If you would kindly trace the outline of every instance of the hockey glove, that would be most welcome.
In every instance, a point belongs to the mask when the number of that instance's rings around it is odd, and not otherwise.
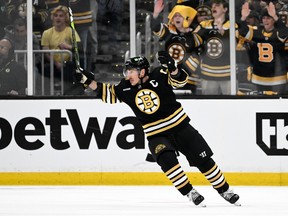
[[[94,74],[91,72],[89,72],[81,68],[77,69],[76,68],[75,75],[75,80],[79,83],[83,84],[83,85],[86,89],[89,85],[94,79]]]
[[[169,72],[171,72],[175,71],[177,67],[177,63],[174,60],[169,54],[168,52],[164,51],[158,51],[158,53],[156,55],[157,59],[160,63],[162,67],[165,71],[167,68]]]

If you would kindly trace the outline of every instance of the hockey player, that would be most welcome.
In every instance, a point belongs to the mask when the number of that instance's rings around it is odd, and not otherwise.
[[[150,71],[150,66],[148,60],[142,56],[130,58],[125,63],[124,78],[117,84],[108,84],[94,81],[94,75],[84,70],[76,71],[76,79],[85,86],[90,88],[97,93],[97,97],[102,99],[103,102],[109,103],[124,102],[132,109],[137,118],[140,122],[147,137],[149,148],[154,159],[158,164],[169,179],[183,196],[187,196],[196,205],[203,204],[204,197],[192,186],[178,161],[176,152],[179,152],[186,156],[188,161],[191,166],[196,166],[222,197],[230,203],[238,205],[239,196],[230,189],[228,183],[216,163],[211,157],[213,153],[203,137],[189,123],[190,119],[185,112],[182,106],[176,99],[173,89],[184,86],[187,82],[188,74],[179,67],[176,66],[172,57],[166,51],[159,51],[157,57],[162,66]]]

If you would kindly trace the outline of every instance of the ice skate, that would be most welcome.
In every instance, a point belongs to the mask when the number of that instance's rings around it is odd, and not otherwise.
[[[240,197],[239,196],[239,195],[234,193],[233,190],[229,189],[228,190],[220,194],[224,199],[230,203],[235,205],[237,206],[241,206],[241,205],[238,201]]]
[[[198,205],[202,207],[206,207],[206,206],[203,202],[204,198],[200,193],[193,188],[192,189],[187,195],[189,199],[189,201],[192,201],[195,205],[199,206]]]

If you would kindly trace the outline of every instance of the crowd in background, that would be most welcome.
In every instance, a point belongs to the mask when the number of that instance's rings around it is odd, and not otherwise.
[[[246,90],[270,94],[288,94],[287,79],[288,63],[287,58],[288,46],[287,32],[288,24],[288,0],[240,0],[235,2],[237,29],[240,35],[237,39],[237,66],[238,94],[247,94]],[[178,5],[194,8],[197,12],[188,27],[192,33],[199,35],[201,43],[181,64],[190,73],[189,84],[185,87],[195,95],[230,95],[230,78],[229,51],[225,50],[218,59],[210,53],[211,47],[218,43],[217,40],[210,43],[213,35],[225,44],[229,35],[229,0],[175,0],[173,1],[165,1],[165,7],[169,7],[169,14]],[[69,73],[75,65],[73,37],[70,25],[67,0],[33,0],[33,50],[58,50],[60,53],[46,53],[42,59],[39,53],[34,55],[35,66],[34,70],[35,90],[35,95],[52,95],[59,90],[60,94],[85,94],[84,90],[78,88],[74,89],[73,78]],[[97,57],[104,54],[118,55],[119,49],[119,34],[124,33],[129,34],[123,26],[124,0],[79,0],[70,2],[76,29],[75,33],[81,66],[88,70],[94,71],[97,66]],[[23,86],[27,86],[26,79],[20,78],[27,76],[24,55],[15,55],[14,50],[24,50],[28,47],[26,43],[27,31],[26,17],[27,9],[26,0],[2,0],[0,4],[0,38],[3,45],[0,46],[0,95],[15,94],[25,95],[28,91],[23,91]],[[274,57],[275,62],[269,60],[269,46],[262,48],[264,61],[255,63],[256,49],[259,42],[257,38],[250,35],[261,34],[260,30],[265,32],[261,45],[267,40],[277,52]],[[272,1],[277,15],[284,26],[280,26],[279,22],[275,22],[275,30],[265,30],[263,23],[264,15],[270,16],[266,9]],[[222,3],[225,9],[223,23],[216,24],[215,9],[215,3]],[[105,42],[108,47],[104,52],[100,48],[99,39],[108,38]],[[243,6],[246,1],[249,6],[249,11],[243,23]],[[107,28],[104,35],[101,29],[99,23],[105,23]],[[13,83],[18,82],[19,89],[13,85],[4,85],[4,83]],[[168,19],[159,14],[160,23]],[[274,84],[282,88],[265,88]],[[14,69],[21,65],[25,66],[20,70]],[[64,88],[61,82],[64,78],[66,84]],[[177,9],[175,13],[180,13],[184,11]],[[52,76],[54,81],[52,86],[50,82]],[[276,76],[277,80],[271,80],[272,76]],[[151,1],[155,11],[154,4],[158,1]],[[211,24],[208,20],[215,20]],[[72,58],[68,57],[71,51]],[[269,69],[273,64],[275,68]],[[170,48],[168,43],[165,48]],[[250,29],[250,25],[256,28]],[[16,81],[19,76],[20,82]]]

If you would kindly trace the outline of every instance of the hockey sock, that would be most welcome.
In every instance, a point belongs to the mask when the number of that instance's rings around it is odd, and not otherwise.
[[[203,174],[213,187],[215,189],[219,192],[217,193],[222,193],[228,190],[229,186],[229,184],[227,183],[223,174],[213,159],[212,158],[197,168],[201,171],[202,175]]]
[[[168,178],[182,195],[186,195],[192,190],[192,186],[189,181],[187,176],[184,172],[179,163],[176,156],[175,152],[171,151],[165,151],[159,156],[158,163],[161,167],[161,168]]]

